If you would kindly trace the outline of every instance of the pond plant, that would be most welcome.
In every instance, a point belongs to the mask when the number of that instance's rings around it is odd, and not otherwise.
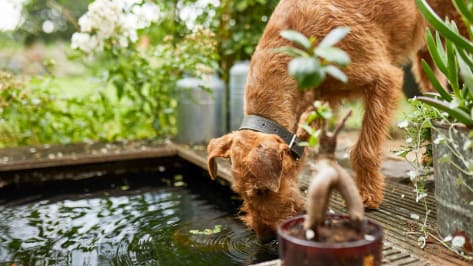
[[[435,66],[446,78],[448,84],[442,84],[429,64],[422,62],[424,70],[436,91],[428,93],[410,100],[414,109],[399,126],[405,130],[407,138],[406,145],[398,154],[405,157],[409,154],[415,154],[411,160],[416,169],[408,173],[414,185],[417,194],[416,201],[424,204],[426,210],[424,222],[420,222],[421,234],[418,239],[421,247],[425,246],[428,239],[433,238],[449,249],[469,260],[473,260],[473,228],[470,224],[473,220],[473,74],[473,37],[471,29],[473,22],[473,3],[460,0],[453,0],[456,9],[461,15],[468,32],[462,36],[459,32],[457,25],[448,19],[443,20],[433,11],[425,0],[416,0],[419,9],[432,27],[426,31],[427,46]],[[441,236],[432,233],[431,225],[426,221],[431,211],[427,208],[425,180],[430,176],[430,166],[434,168],[435,194],[437,206],[437,221]]]

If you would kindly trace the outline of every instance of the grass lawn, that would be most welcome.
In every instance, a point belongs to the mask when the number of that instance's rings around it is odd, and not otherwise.
[[[350,108],[353,113],[346,123],[346,130],[359,130],[361,126],[363,114],[363,106],[361,101],[351,101],[353,102],[348,102],[341,107],[338,113],[340,115],[344,115]],[[397,108],[395,111],[391,120],[389,131],[392,138],[397,138],[401,136],[401,131],[397,126],[400,121],[405,120],[405,114],[409,113],[412,109],[412,107],[408,102],[406,97],[402,97],[399,101]]]

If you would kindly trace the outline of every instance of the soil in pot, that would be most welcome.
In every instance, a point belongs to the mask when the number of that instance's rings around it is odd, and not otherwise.
[[[381,227],[371,221],[361,225],[351,221],[348,216],[331,214],[327,216],[324,224],[317,227],[317,231],[312,239],[308,240],[306,231],[303,228],[304,216],[298,216],[283,223],[279,229],[279,248],[280,256],[285,266],[298,265],[381,265],[382,259],[383,235]]]
[[[303,228],[302,224],[294,224],[288,228],[288,233],[292,236],[300,239],[317,242],[326,243],[341,243],[348,242],[357,241],[365,239],[366,232],[368,228],[364,227],[360,222],[349,220],[331,219],[327,219],[323,225],[318,225],[316,232],[311,230],[307,231]]]

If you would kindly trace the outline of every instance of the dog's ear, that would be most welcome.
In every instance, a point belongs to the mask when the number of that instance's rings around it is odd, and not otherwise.
[[[248,154],[247,161],[247,165],[251,173],[256,177],[255,184],[255,189],[267,189],[274,192],[278,192],[280,187],[281,178],[283,166],[284,150],[287,150],[287,145],[278,143],[276,146],[273,144],[268,145],[262,144],[259,145]]]
[[[216,179],[218,169],[216,160],[216,157],[221,157],[228,158],[230,155],[230,149],[232,144],[233,138],[233,133],[230,133],[218,138],[211,139],[207,147],[208,155],[208,170],[210,175],[212,179]]]

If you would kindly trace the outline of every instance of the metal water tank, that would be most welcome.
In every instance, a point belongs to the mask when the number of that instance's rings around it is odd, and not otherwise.
[[[240,126],[243,119],[244,113],[243,115],[245,89],[250,62],[248,61],[238,61],[231,67],[230,72],[229,84],[230,92],[229,101],[230,113],[230,117],[229,121],[230,127],[230,131],[238,130]]]
[[[214,75],[201,78],[187,77],[182,79],[177,82],[178,97],[177,120],[177,124],[178,132],[175,141],[182,144],[205,144],[212,138],[220,136],[225,133],[226,126],[224,105],[225,99],[225,87],[224,82]]]

